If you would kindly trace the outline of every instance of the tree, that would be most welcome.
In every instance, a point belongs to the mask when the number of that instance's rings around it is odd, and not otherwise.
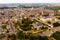
[[[57,19],[60,19],[60,16],[56,16]]]
[[[60,32],[56,31],[57,32],[54,32],[51,36],[55,38],[56,40],[60,40]]]
[[[43,26],[42,25],[41,30],[45,31],[49,28],[47,26]]]
[[[41,15],[44,16],[46,17],[49,16],[49,13]]]
[[[8,34],[7,36],[7,40],[11,39],[12,40],[16,40],[16,35],[14,34],[10,34],[12,35]]]
[[[43,36],[37,35],[33,34],[35,35],[31,34],[29,39],[32,40],[49,40],[47,36]]]
[[[19,26],[21,26],[19,27],[25,31],[30,30],[31,30],[33,25],[32,26],[33,21],[31,21],[31,20],[27,18],[24,18],[20,21],[22,22],[19,22],[15,23]]]
[[[19,40],[24,39],[28,39],[28,36],[24,33],[22,32],[24,31],[17,30],[17,35],[18,39],[21,39]]]
[[[42,36],[44,37],[40,36],[39,35],[39,40],[49,40],[47,36]]]
[[[47,23],[50,24],[51,24],[51,21],[48,20]]]
[[[56,22],[54,22],[53,25],[55,27],[60,26],[60,23]]]
[[[6,26],[6,24],[2,24],[2,28],[5,29],[6,29],[7,24]]]

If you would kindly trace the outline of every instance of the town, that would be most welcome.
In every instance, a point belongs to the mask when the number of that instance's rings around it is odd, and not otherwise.
[[[34,8],[36,7],[33,7],[29,6],[31,7],[27,7],[21,8],[22,7],[10,8],[1,8],[0,11],[0,40],[60,40],[60,7],[58,6],[59,7],[55,6],[41,6]]]

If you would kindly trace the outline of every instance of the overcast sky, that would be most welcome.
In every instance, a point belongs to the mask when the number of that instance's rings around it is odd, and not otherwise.
[[[3,3],[60,3],[60,0],[0,0],[0,4]]]

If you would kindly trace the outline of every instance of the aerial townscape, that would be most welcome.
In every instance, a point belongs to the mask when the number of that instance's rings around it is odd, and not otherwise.
[[[45,4],[41,3],[43,4],[40,3],[38,4],[0,4],[0,40],[60,40],[60,4],[49,4],[47,3]]]

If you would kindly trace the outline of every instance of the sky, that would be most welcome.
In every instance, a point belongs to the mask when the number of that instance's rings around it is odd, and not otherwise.
[[[0,4],[7,3],[60,3],[60,0],[0,0]]]

